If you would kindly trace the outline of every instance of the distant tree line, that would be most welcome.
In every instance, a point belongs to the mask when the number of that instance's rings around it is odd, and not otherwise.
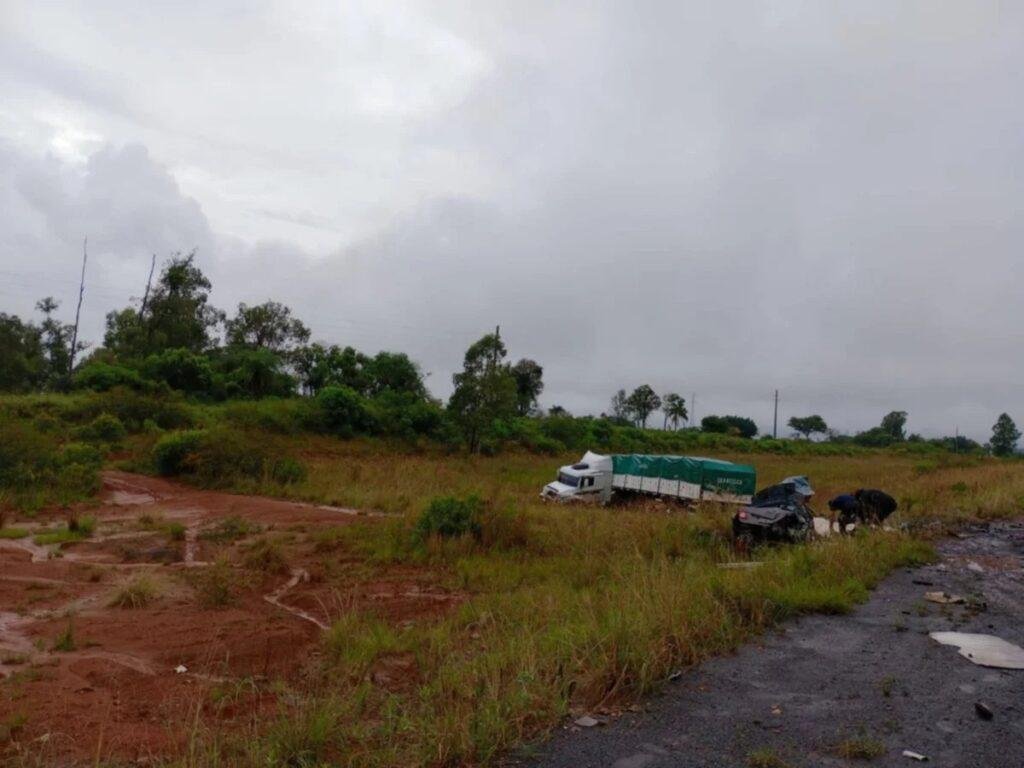
[[[354,348],[312,340],[311,330],[286,306],[274,300],[255,305],[241,303],[232,315],[210,304],[211,284],[190,254],[168,258],[153,284],[147,284],[142,299],[107,314],[103,344],[82,357],[87,345],[75,341],[75,328],[57,319],[58,303],[47,297],[36,304],[43,320],[33,322],[0,312],[0,392],[56,392],[75,389],[105,392],[119,388],[147,393],[178,392],[198,401],[254,400],[303,396],[316,402],[322,423],[338,434],[373,433],[429,436],[462,443],[472,451],[486,450],[496,441],[515,439],[524,433],[515,420],[543,417],[544,431],[530,439],[570,445],[573,417],[559,405],[542,414],[537,403],[544,387],[542,366],[527,357],[509,363],[507,347],[497,332],[485,335],[466,349],[461,370],[453,375],[453,392],[446,405],[429,395],[421,368],[404,353],[385,350],[370,356]],[[758,435],[755,421],[740,415],[705,415],[698,428],[690,424],[686,400],[674,391],[660,395],[644,383],[628,393],[622,388],[612,396],[609,413],[587,422],[596,441],[614,427],[647,428],[653,414],[662,411],[662,431],[688,431],[750,439]],[[925,441],[918,435],[906,435],[907,411],[891,411],[877,426],[849,437],[834,433],[820,415],[794,416],[787,422],[794,434],[808,440],[817,434],[830,442],[876,447]],[[1014,453],[1020,434],[1010,416],[1001,414],[987,448],[999,456]],[[962,453],[983,450],[976,442],[960,436],[927,441]]]

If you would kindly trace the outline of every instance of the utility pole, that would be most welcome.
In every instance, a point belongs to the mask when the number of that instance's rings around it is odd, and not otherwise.
[[[498,356],[498,346],[500,343],[500,325],[496,325],[495,337],[496,341],[493,347],[492,358],[492,372],[496,370],[497,366]]]
[[[71,347],[69,352],[68,375],[68,379],[70,380],[73,370],[78,341],[77,342],[80,318],[80,312],[83,300],[84,290],[84,282],[87,260],[87,236],[83,242],[83,256],[80,283],[80,289],[76,311],[74,328],[72,336]]]
[[[954,449],[954,454],[958,454],[959,441],[958,424],[955,428]]]
[[[691,397],[690,418],[690,422],[691,426],[696,423],[696,393],[694,392]]]
[[[777,439],[777,432],[778,410],[779,391],[776,388],[774,395],[774,406],[773,429],[773,439]]]

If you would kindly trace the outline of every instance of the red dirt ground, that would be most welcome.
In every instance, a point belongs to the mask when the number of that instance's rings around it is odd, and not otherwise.
[[[443,588],[438,573],[399,565],[378,578],[345,550],[324,553],[316,550],[310,534],[361,519],[355,511],[198,490],[160,479],[108,471],[99,506],[83,511],[98,520],[92,538],[60,548],[33,546],[32,539],[0,540],[0,756],[45,756],[41,764],[66,765],[113,759],[142,764],[180,749],[196,711],[229,727],[261,715],[272,716],[275,704],[269,681],[298,682],[316,659],[323,630],[347,610],[371,610],[395,624],[433,620],[448,613],[462,597]],[[259,573],[241,565],[245,545],[262,533],[253,530],[234,541],[210,541],[202,533],[231,517],[280,534],[290,574]],[[157,596],[145,608],[114,608],[110,602],[122,584],[144,573],[157,587]],[[371,681],[388,688],[404,688],[417,678],[413,661],[397,657],[375,668]],[[218,557],[229,564],[215,567],[228,576],[234,594],[225,606],[212,606],[202,599],[201,585]],[[10,525],[25,528],[53,527],[63,518],[55,512]],[[216,690],[250,691],[214,707]],[[73,650],[55,649],[58,638],[71,627]],[[164,524],[181,523],[186,533],[175,540]]]

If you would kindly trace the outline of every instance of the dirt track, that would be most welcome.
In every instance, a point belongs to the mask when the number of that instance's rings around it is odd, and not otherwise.
[[[929,765],[945,768],[1019,768],[1024,765],[1024,672],[977,667],[950,647],[937,644],[927,633],[948,630],[993,634],[1024,647],[1024,524],[1001,524],[975,530],[941,545],[941,564],[894,574],[876,590],[869,602],[847,617],[808,617],[730,657],[713,660],[667,684],[663,696],[651,703],[645,712],[628,715],[607,725],[583,729],[572,726],[541,749],[541,757],[530,764],[538,768],[609,766],[613,768],[717,768],[746,766],[752,751],[769,750],[791,767],[848,765],[907,766],[919,764],[901,754],[907,749],[930,757]],[[850,738],[866,739],[884,748],[884,754],[870,761],[841,759],[835,748]],[[940,590],[983,601],[986,606],[938,605],[923,600],[925,591]],[[985,722],[974,711],[978,700],[992,707],[994,718]]]
[[[94,760],[97,752],[106,758],[143,762],[177,749],[197,711],[207,725],[215,722],[229,728],[257,715],[273,716],[277,703],[271,682],[300,680],[318,654],[322,632],[344,611],[369,607],[389,622],[419,621],[443,614],[460,599],[443,588],[433,574],[397,567],[382,575],[341,547],[324,547],[314,534],[364,518],[349,510],[196,490],[159,479],[112,472],[105,474],[101,505],[84,511],[98,520],[91,538],[61,548],[37,546],[30,537],[0,542],[0,758],[26,754],[53,766]],[[157,598],[141,609],[114,608],[110,601],[121,585],[143,573],[158,585]],[[205,605],[195,585],[216,559],[232,577],[232,597],[222,605]],[[244,555],[256,540],[275,540],[287,558],[285,567],[264,571],[245,566]],[[247,531],[227,539],[209,535],[228,519],[245,520]],[[13,524],[33,530],[63,521],[58,512]],[[58,637],[72,626],[74,649],[56,649]],[[169,522],[185,527],[171,536]]]

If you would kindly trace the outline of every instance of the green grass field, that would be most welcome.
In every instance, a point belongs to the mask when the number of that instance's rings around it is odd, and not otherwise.
[[[396,627],[374,613],[348,614],[324,637],[324,657],[314,681],[293,696],[278,722],[256,726],[245,739],[227,738],[197,726],[195,748],[179,765],[431,765],[484,764],[545,734],[570,713],[619,709],[656,689],[672,671],[729,651],[780,621],[805,612],[849,612],[892,568],[926,562],[934,556],[928,538],[960,520],[1015,515],[1024,499],[1024,474],[1019,463],[951,456],[928,460],[883,452],[847,457],[744,455],[735,458],[757,465],[761,486],[795,473],[810,475],[820,499],[864,485],[887,489],[899,499],[902,510],[891,522],[910,525],[916,532],[878,532],[756,552],[766,565],[754,570],[721,569],[717,564],[735,558],[726,540],[731,509],[714,504],[685,510],[655,502],[610,508],[546,505],[536,495],[560,464],[575,458],[512,454],[492,458],[397,452],[374,443],[303,440],[293,447],[309,465],[308,478],[285,489],[252,483],[239,488],[392,513],[391,517],[337,529],[321,537],[326,559],[356,555],[381,572],[401,564],[438,571],[447,585],[468,598],[455,613],[437,622]],[[478,494],[488,504],[479,538],[415,543],[414,523],[427,502],[438,495]],[[376,686],[368,673],[381,658],[412,658],[416,684],[399,692]]]

